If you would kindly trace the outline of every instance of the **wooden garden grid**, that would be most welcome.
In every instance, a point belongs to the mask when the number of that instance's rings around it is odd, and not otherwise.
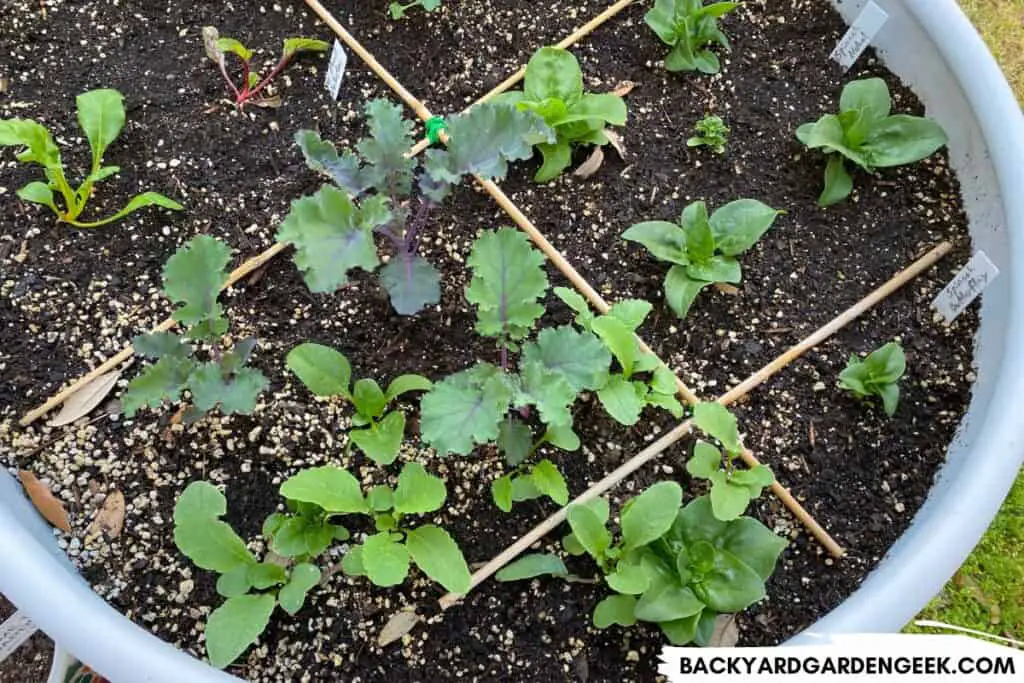
[[[717,402],[728,405],[737,401],[804,353],[813,348],[929,268],[952,250],[949,242],[942,242],[843,313],[718,398]],[[470,591],[563,522],[571,505],[584,503],[604,493],[692,431],[692,421],[687,418],[547,519],[472,574]],[[501,190],[494,182],[477,176],[476,180],[599,313],[608,313],[609,305]],[[433,114],[394,78],[317,0],[305,0],[307,4],[368,67],[387,85],[424,121],[431,119]],[[129,343],[122,350],[27,414],[19,421],[22,426],[28,426],[65,401],[96,378],[114,369],[133,355],[134,349]],[[840,557],[846,552],[814,519],[783,485],[774,480],[771,490],[833,556]],[[572,46],[637,0],[619,0],[556,45],[562,49]],[[277,242],[259,255],[246,261],[230,273],[223,289],[231,287],[285,250],[286,244]],[[469,107],[484,102],[517,84],[526,75],[524,66]],[[699,398],[674,374],[679,393],[688,404],[698,404]],[[455,604],[464,596],[449,593],[439,600],[443,610]],[[760,461],[745,448],[740,455],[749,467],[757,466]],[[175,327],[176,321],[168,317],[150,332],[166,331]],[[431,144],[425,139],[415,144],[408,154],[414,157]],[[637,337],[642,350],[653,353],[643,340]],[[441,140],[447,143],[447,137],[442,131]]]

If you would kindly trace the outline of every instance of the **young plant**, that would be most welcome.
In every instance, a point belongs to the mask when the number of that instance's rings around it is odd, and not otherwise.
[[[824,176],[824,188],[818,200],[819,205],[826,206],[842,201],[853,191],[853,181],[845,166],[847,159],[869,173],[876,169],[910,164],[925,159],[947,143],[947,137],[941,126],[931,119],[900,114],[891,116],[891,99],[887,84],[878,77],[849,82],[843,89],[840,100],[840,113],[823,115],[817,122],[803,124],[797,130],[797,138],[810,149],[822,149],[828,158]]]
[[[852,353],[845,368],[840,374],[840,387],[851,392],[858,397],[864,398],[876,396],[881,399],[886,414],[891,418],[895,413],[898,405],[900,392],[898,382],[906,371],[906,361],[904,352],[899,342],[890,342],[872,352],[863,361]]]
[[[556,139],[536,145],[543,157],[543,163],[533,179],[537,182],[547,182],[555,178],[570,165],[573,144],[607,145],[610,141],[605,133],[606,125],[625,126],[628,110],[622,97],[610,93],[600,94],[584,92],[582,72],[575,56],[562,48],[544,47],[537,51],[527,64],[523,91],[510,91],[494,97],[493,102],[513,104],[521,110],[536,112],[555,131]]]
[[[290,501],[315,506],[329,518],[346,514],[361,514],[373,517],[376,532],[348,550],[342,561],[342,570],[349,576],[366,576],[376,585],[385,587],[402,584],[407,577],[411,560],[427,576],[451,592],[463,594],[470,589],[470,572],[458,545],[445,530],[435,525],[425,524],[410,528],[405,521],[408,515],[422,515],[441,509],[448,494],[443,480],[428,473],[420,463],[410,462],[402,468],[395,489],[383,485],[372,488],[364,499],[358,480],[346,470],[330,466],[317,467],[301,471],[282,484],[280,493]],[[284,526],[269,531],[274,539],[281,534]]]
[[[709,216],[706,205],[702,200],[692,203],[683,210],[680,225],[664,221],[652,221],[636,224],[623,233],[623,239],[636,242],[647,248],[655,258],[672,264],[665,279],[665,293],[668,304],[680,318],[685,318],[694,300],[703,288],[714,283],[740,283],[742,274],[740,265],[736,257],[752,247],[772,225],[777,215],[784,213],[753,199],[741,199],[726,204]]]
[[[476,445],[495,442],[515,472],[495,481],[491,491],[498,507],[508,511],[513,502],[547,495],[560,504],[568,502],[568,488],[554,464],[545,460],[529,468],[522,465],[544,442],[568,450],[577,450],[581,442],[572,427],[571,407],[580,391],[598,389],[606,380],[611,357],[594,335],[577,333],[571,326],[543,329],[532,342],[526,340],[545,307],[539,302],[550,287],[543,269],[544,258],[517,229],[505,228],[483,233],[476,241],[467,262],[474,273],[465,296],[477,309],[477,332],[495,339],[500,353],[500,366],[482,361],[435,384],[421,400],[421,431],[423,439],[442,455],[453,453],[468,455]],[[534,412],[545,429],[536,439],[527,421]],[[521,352],[517,372],[512,370],[509,352]]]
[[[38,122],[28,119],[12,119],[0,120],[0,145],[24,148],[16,157],[18,161],[38,164],[44,168],[46,182],[32,181],[17,191],[18,197],[25,201],[42,205],[50,209],[60,221],[78,228],[95,228],[117,221],[142,208],[154,205],[177,211],[184,209],[180,204],[158,193],[146,192],[131,199],[124,208],[107,218],[91,222],[79,220],[88,202],[93,197],[95,184],[119,173],[120,167],[103,165],[103,157],[108,147],[117,139],[125,124],[125,112],[122,95],[116,90],[100,89],[84,93],[76,97],[78,121],[88,140],[91,150],[91,165],[89,173],[76,189],[70,185],[61,157],[61,152],[50,132]],[[55,194],[59,194],[63,207],[59,206]]]
[[[739,2],[715,2],[706,6],[703,0],[655,0],[654,7],[645,14],[645,22],[671,50],[665,59],[665,68],[669,71],[699,71],[709,75],[720,72],[720,59],[706,47],[717,43],[727,50],[731,48],[728,39],[718,26],[719,19],[739,6]]]
[[[370,135],[355,146],[362,160],[349,150],[339,155],[335,147],[311,130],[298,131],[296,140],[311,168],[330,177],[338,187],[325,186],[314,195],[295,200],[277,235],[278,241],[295,245],[295,262],[312,292],[333,292],[348,282],[349,270],[375,271],[381,262],[374,239],[378,233],[390,241],[393,254],[379,273],[395,311],[409,316],[440,301],[440,278],[436,269],[417,252],[417,244],[432,209],[442,202],[465,175],[472,174],[487,178],[504,178],[508,161],[530,158],[534,142],[554,141],[553,134],[536,114],[519,111],[508,105],[482,104],[450,119],[447,124],[450,139],[447,149],[428,149],[422,163],[405,155],[413,143],[412,124],[402,118],[400,108],[380,98],[366,105]]]
[[[774,478],[770,469],[762,463],[750,469],[737,468],[735,462],[743,448],[740,441],[736,418],[721,403],[698,403],[694,408],[693,419],[695,425],[722,445],[725,455],[723,468],[723,455],[715,445],[701,440],[697,441],[691,458],[687,465],[687,471],[694,477],[709,480],[711,484],[709,498],[714,516],[719,520],[727,522],[737,519],[745,512],[750,501],[759,497],[764,488],[772,485]]]
[[[389,6],[389,11],[390,15],[393,20],[401,20],[405,15],[409,11],[417,6],[422,7],[425,12],[432,12],[441,6],[443,0],[414,0],[408,3],[395,2],[391,2]]]
[[[210,664],[222,669],[240,656],[265,630],[276,606],[293,616],[301,609],[307,594],[321,580],[321,571],[311,562],[326,549],[335,535],[335,528],[324,520],[320,525],[325,528],[323,543],[314,531],[297,534],[296,540],[273,544],[275,557],[268,556],[262,562],[256,559],[230,525],[220,519],[227,511],[226,499],[220,491],[209,483],[198,481],[190,484],[176,503],[174,511],[174,541],[179,550],[199,568],[219,573],[215,590],[227,600],[211,613],[205,628],[205,641]],[[315,513],[308,511],[311,526]],[[267,523],[274,526],[274,514]]]
[[[374,379],[360,379],[351,386],[351,365],[344,355],[329,347],[313,343],[303,343],[290,351],[286,360],[287,367],[316,395],[322,397],[341,396],[353,404],[357,412],[351,421],[356,428],[349,431],[350,440],[378,465],[390,465],[397,457],[404,437],[406,418],[401,411],[387,411],[388,406],[403,394],[415,391],[428,391],[433,384],[423,376],[412,374],[402,375],[394,379],[384,392]]]
[[[228,331],[228,321],[217,298],[227,281],[231,250],[224,244],[211,236],[199,235],[179,249],[167,262],[163,271],[164,293],[178,306],[171,316],[185,328],[185,335],[162,331],[133,338],[135,352],[156,362],[146,367],[129,384],[121,400],[124,415],[130,419],[143,406],[158,408],[166,401],[176,402],[187,389],[191,394],[192,405],[185,413],[185,422],[191,422],[217,407],[225,414],[251,414],[255,408],[257,396],[269,385],[267,379],[258,370],[245,366],[257,343],[253,337],[240,341],[228,352],[220,347],[220,338]],[[210,360],[202,362],[194,358],[194,350],[189,340],[210,344]]]
[[[706,116],[695,125],[696,136],[690,137],[687,141],[687,147],[709,146],[715,154],[720,155],[724,153],[729,131],[723,120],[717,116]]]
[[[659,482],[623,505],[620,515],[621,536],[616,540],[607,527],[610,506],[603,497],[569,507],[568,520],[572,532],[562,540],[566,551],[574,555],[589,554],[597,563],[612,594],[594,607],[593,624],[602,629],[614,624],[629,627],[640,621],[657,623],[672,645],[709,644],[717,614],[740,612],[765,597],[765,584],[787,542],[752,517],[725,522],[715,518],[708,496],[699,497],[681,509],[682,489],[674,482]],[[499,579],[516,580],[546,574],[564,576],[564,569],[543,556],[529,555],[506,567]]]
[[[555,288],[555,295],[576,312],[576,324],[595,335],[618,362],[619,370],[608,374],[603,384],[597,388],[597,395],[607,413],[614,419],[624,425],[636,424],[644,407],[650,405],[666,409],[675,417],[682,417],[683,408],[675,396],[678,390],[674,375],[653,353],[641,351],[636,332],[652,308],[651,303],[640,300],[624,300],[613,305],[607,314],[594,316],[583,297],[574,291],[564,288]],[[640,376],[649,373],[649,378]]]
[[[217,64],[224,80],[233,96],[236,107],[241,109],[248,103],[262,107],[279,107],[281,103],[280,95],[268,96],[262,93],[282,71],[301,53],[325,53],[331,46],[325,41],[307,38],[288,38],[284,40],[282,54],[276,66],[263,79],[252,67],[253,52],[236,39],[220,36],[216,27],[206,26],[202,32],[206,54],[210,60]],[[232,53],[238,57],[242,64],[241,82],[236,83],[227,72],[227,53]]]

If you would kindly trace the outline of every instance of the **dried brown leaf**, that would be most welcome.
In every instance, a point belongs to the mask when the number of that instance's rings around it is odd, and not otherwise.
[[[626,160],[626,154],[624,144],[619,133],[607,127],[604,131],[606,137],[608,138],[609,142],[619,155],[621,159]]]
[[[121,375],[120,371],[112,371],[95,378],[80,389],[65,402],[57,416],[50,422],[50,426],[57,427],[67,425],[87,415],[98,406],[113,389]]]
[[[610,93],[622,97],[623,97],[629,94],[637,85],[634,81],[625,80],[618,84],[614,90]]]
[[[581,164],[574,172],[575,176],[585,179],[595,174],[600,168],[604,159],[603,149],[599,146],[595,146],[593,151],[586,161]]]
[[[44,518],[55,527],[70,534],[71,528],[64,505],[60,500],[56,498],[46,485],[39,481],[33,473],[26,471],[19,471],[19,478],[32,503]]]
[[[5,94],[9,90],[10,84],[10,79],[6,77],[0,77],[0,94]]]
[[[109,538],[117,538],[121,533],[123,529],[126,507],[124,495],[117,489],[107,495],[99,512],[90,526],[88,533],[90,537],[98,536],[102,533]]]
[[[736,622],[736,616],[733,614],[720,614],[715,620],[712,635],[708,644],[713,647],[735,647],[739,638],[739,632]]]
[[[212,26],[207,26],[202,29],[202,35],[206,54],[215,64],[223,65],[225,58],[223,51],[218,47],[219,34],[218,30]]]
[[[412,630],[420,622],[420,617],[411,609],[407,609],[398,612],[392,616],[382,629],[378,636],[377,643],[378,647],[384,647],[400,639]]]
[[[737,296],[740,292],[739,288],[735,287],[735,286],[728,283],[720,282],[716,282],[714,285],[715,289],[724,294],[731,296]]]
[[[278,108],[282,106],[282,99],[280,95],[275,95],[275,96],[249,100],[248,103],[263,108]]]

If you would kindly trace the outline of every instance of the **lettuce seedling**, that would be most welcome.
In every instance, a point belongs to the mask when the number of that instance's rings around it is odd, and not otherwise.
[[[521,110],[536,112],[554,131],[557,139],[536,145],[543,157],[543,163],[533,179],[537,182],[547,182],[557,177],[571,162],[573,144],[607,145],[610,141],[605,132],[606,125],[625,126],[628,111],[623,98],[612,93],[598,94],[584,92],[582,72],[576,57],[563,48],[545,47],[537,51],[528,62],[524,79],[524,90],[506,92],[495,97],[492,102],[513,104]]]
[[[370,135],[355,146],[359,156],[349,151],[339,154],[335,147],[311,130],[298,131],[296,141],[311,168],[331,178],[338,187],[325,186],[314,195],[295,200],[278,233],[277,240],[296,246],[295,262],[312,292],[333,292],[348,282],[349,270],[375,271],[381,262],[373,236],[382,235],[392,244],[392,257],[380,271],[380,280],[389,294],[392,306],[401,315],[411,315],[440,301],[440,277],[435,267],[417,253],[417,244],[432,209],[442,202],[465,175],[474,174],[486,178],[504,178],[509,161],[529,158],[534,142],[554,141],[553,134],[537,115],[506,105],[482,104],[447,121],[450,140],[446,149],[428,149],[422,163],[406,155],[413,143],[412,124],[402,118],[400,107],[378,98],[366,106]]]
[[[797,138],[810,149],[822,149],[828,158],[824,176],[824,188],[818,200],[819,205],[826,206],[839,202],[849,196],[853,188],[853,181],[845,166],[844,158],[870,173],[876,169],[910,164],[928,157],[948,142],[947,135],[939,124],[931,119],[900,114],[891,116],[891,99],[887,84],[878,77],[849,82],[843,89],[840,100],[840,113],[823,115],[817,122],[802,124],[796,131]]]
[[[636,224],[623,233],[623,239],[639,243],[648,249],[655,258],[672,264],[665,279],[665,293],[668,304],[680,318],[685,318],[695,298],[704,287],[719,282],[735,284],[741,282],[741,267],[736,257],[753,246],[772,225],[776,217],[783,213],[753,199],[741,199],[726,204],[709,216],[706,205],[702,200],[692,203],[683,210],[680,225],[664,221],[652,221]]]
[[[715,2],[706,6],[703,0],[655,0],[654,7],[645,14],[645,22],[664,43],[673,48],[664,60],[667,71],[699,71],[709,75],[720,72],[720,59],[706,47],[717,43],[727,50],[731,48],[728,39],[718,26],[719,19],[739,6],[739,2]]]
[[[720,155],[724,153],[727,141],[729,129],[719,116],[707,116],[695,125],[695,131],[697,135],[689,138],[686,143],[688,147],[708,146],[716,154]]]
[[[566,288],[555,288],[554,293],[576,313],[575,323],[586,331],[594,333],[619,364],[619,371],[608,374],[603,384],[597,388],[597,395],[607,413],[614,419],[624,425],[636,424],[645,406],[652,405],[668,410],[674,417],[681,417],[684,409],[675,396],[678,389],[674,375],[653,353],[641,351],[636,332],[652,309],[651,303],[640,300],[625,300],[612,305],[607,314],[594,316],[586,302],[577,292]],[[650,374],[645,379],[642,374]]]
[[[346,470],[330,466],[317,467],[301,471],[282,484],[281,495],[292,501],[316,506],[329,517],[347,514],[361,514],[373,517],[377,533],[366,537],[361,544],[351,546],[343,558],[341,568],[347,575],[368,577],[376,586],[397,586],[406,580],[411,560],[426,575],[450,592],[464,594],[470,589],[470,572],[459,546],[443,528],[429,524],[409,527],[404,523],[407,516],[426,514],[441,509],[448,494],[443,480],[428,473],[420,463],[410,462],[405,465],[399,475],[396,487],[375,486],[364,499],[358,480]]]
[[[161,332],[137,336],[132,340],[135,352],[156,362],[146,367],[129,384],[121,400],[125,416],[131,418],[144,406],[158,408],[164,401],[177,402],[187,389],[191,394],[192,404],[185,413],[184,420],[190,423],[218,406],[223,414],[250,414],[255,410],[257,396],[269,385],[262,373],[246,365],[256,345],[256,339],[247,338],[225,352],[220,346],[220,338],[228,331],[228,321],[217,299],[228,279],[231,250],[224,244],[211,236],[199,235],[183,246],[167,261],[163,273],[164,293],[178,306],[171,316],[185,327],[185,335]],[[194,349],[189,341],[210,343],[210,360],[201,362],[194,358]]]
[[[409,10],[418,6],[423,8],[425,12],[432,12],[441,6],[442,0],[414,0],[408,3],[394,2],[390,3],[389,8],[389,14],[393,20],[401,20]]]
[[[686,470],[694,477],[708,480],[712,483],[709,496],[714,516],[719,520],[728,522],[739,518],[745,511],[750,501],[759,497],[764,488],[772,485],[775,479],[769,467],[761,464],[749,469],[736,468],[735,462],[742,450],[736,418],[721,403],[698,403],[693,410],[693,422],[701,430],[721,443],[725,453],[724,466],[722,452],[712,444],[698,439],[691,457]]]
[[[78,228],[95,228],[117,221],[142,208],[153,205],[176,211],[184,209],[180,204],[158,193],[147,192],[132,198],[124,208],[107,218],[91,222],[78,220],[94,193],[94,185],[118,173],[121,167],[103,165],[103,157],[108,147],[117,139],[125,124],[125,112],[122,93],[109,89],[98,89],[79,95],[76,99],[79,125],[85,133],[91,149],[91,163],[90,172],[76,189],[71,187],[61,157],[61,153],[51,133],[38,122],[28,119],[14,119],[0,120],[0,145],[24,148],[16,157],[18,161],[36,163],[44,168],[46,182],[32,181],[17,192],[18,197],[25,201],[42,205],[50,209],[60,221]],[[59,195],[63,203],[63,209],[58,204],[55,193]]]
[[[307,38],[288,38],[284,40],[282,54],[276,66],[263,79],[252,67],[253,52],[236,39],[220,36],[216,27],[206,26],[202,32],[206,54],[211,61],[218,65],[223,78],[234,98],[234,104],[240,110],[248,103],[263,107],[277,107],[281,105],[281,96],[267,96],[262,93],[282,71],[301,53],[325,53],[331,46],[325,41]],[[242,63],[242,81],[237,85],[228,72],[226,62],[227,52],[236,55]]]
[[[351,365],[344,355],[329,347],[313,343],[304,343],[291,350],[286,359],[286,366],[316,395],[322,397],[341,396],[353,404],[357,412],[351,421],[356,429],[349,430],[349,437],[358,448],[379,465],[389,465],[397,458],[404,436],[407,417],[400,411],[387,412],[387,407],[401,395],[415,391],[428,391],[433,384],[424,377],[414,374],[401,375],[393,380],[384,392],[374,379],[360,379],[351,386]]]
[[[898,382],[906,371],[906,361],[904,352],[899,342],[890,342],[869,354],[863,361],[855,355],[851,354],[846,367],[840,374],[840,387],[851,392],[856,396],[864,398],[874,396],[881,398],[884,410],[890,418],[894,415],[898,405],[900,392]]]
[[[265,630],[276,606],[293,616],[302,608],[308,592],[321,581],[321,571],[310,561],[325,550],[335,532],[327,522],[327,542],[296,543],[290,546],[278,542],[273,550],[277,556],[258,561],[228,523],[220,519],[227,511],[226,499],[220,491],[209,483],[198,481],[190,484],[177,501],[174,511],[174,541],[179,550],[201,569],[217,572],[216,591],[227,600],[210,614],[204,631],[208,657],[213,667],[224,668],[240,656]]]
[[[574,555],[589,554],[596,562],[614,594],[600,601],[593,612],[593,625],[602,629],[614,624],[629,627],[640,621],[657,623],[672,645],[709,644],[717,614],[739,612],[765,597],[765,584],[787,542],[756,520],[747,517],[725,522],[715,517],[708,496],[702,496],[681,508],[682,490],[676,482],[658,482],[623,506],[620,513],[621,536],[617,541],[608,529],[609,505],[602,497],[581,505],[570,505],[567,518],[572,532],[562,540],[566,551]],[[564,568],[529,554],[504,569],[501,579],[514,580],[550,573],[562,577]]]

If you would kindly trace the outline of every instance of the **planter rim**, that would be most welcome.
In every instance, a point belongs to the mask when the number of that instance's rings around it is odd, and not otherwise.
[[[900,631],[937,594],[965,560],[990,525],[1024,464],[1024,431],[1015,412],[1024,378],[1024,357],[1013,353],[1013,341],[1024,338],[1024,199],[1024,118],[1021,107],[991,52],[955,0],[899,0],[936,46],[975,115],[995,172],[1006,221],[1012,268],[999,276],[1010,280],[1004,353],[987,413],[975,417],[983,424],[970,448],[971,466],[960,469],[939,492],[934,485],[929,495],[930,509],[922,511],[854,594],[787,644],[812,643],[811,634]]]
[[[946,505],[935,505],[927,517],[916,519],[858,591],[789,644],[807,641],[808,633],[873,632],[898,630],[936,593],[961,564],[994,517],[1024,461],[1024,435],[1011,413],[1018,387],[1024,384],[1024,359],[1006,353],[991,405],[1007,407],[983,416],[984,427],[972,449],[980,465],[963,472],[940,495]],[[37,520],[25,521],[12,507],[0,504],[0,547],[9,549],[0,565],[0,589],[48,635],[114,682],[173,683],[182,680],[222,683],[239,680],[182,652],[126,618],[96,594],[85,581],[69,572],[69,562],[53,548],[51,532]],[[1024,155],[1024,117],[998,65],[954,0],[900,0],[937,46],[973,108],[997,174],[1007,224],[1019,228],[1008,235],[1014,264],[1024,264]],[[1016,267],[1002,276],[1012,280],[1006,339],[1024,339],[1024,267]],[[0,490],[7,499],[17,490],[9,476],[0,475]]]

